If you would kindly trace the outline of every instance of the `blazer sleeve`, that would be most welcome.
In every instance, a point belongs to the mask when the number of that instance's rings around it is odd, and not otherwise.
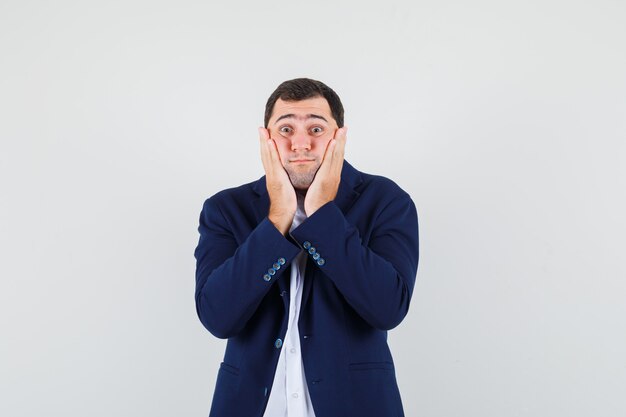
[[[387,330],[397,326],[407,314],[415,282],[419,255],[417,211],[413,202],[406,192],[392,200],[377,216],[367,245],[363,244],[357,228],[348,222],[337,205],[332,200],[321,207],[291,232],[291,236],[308,251],[310,257],[319,254],[320,258],[310,260],[317,263],[322,272],[332,281],[351,307],[366,321],[373,327],[383,330]]]
[[[196,278],[195,301],[198,316],[203,325],[214,335],[219,338],[229,338],[240,332],[254,313],[274,282],[279,279],[301,249],[282,235],[266,217],[256,226],[243,242],[239,244],[220,209],[217,198],[214,196],[205,201],[199,220],[199,242],[194,253],[196,260]]]

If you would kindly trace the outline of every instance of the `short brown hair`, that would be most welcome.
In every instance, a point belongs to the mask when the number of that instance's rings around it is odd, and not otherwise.
[[[331,113],[339,128],[343,127],[344,123],[344,111],[343,106],[339,97],[333,90],[322,82],[306,78],[298,78],[282,82],[271,95],[267,101],[265,109],[265,113],[264,124],[266,128],[272,115],[275,103],[279,99],[286,101],[299,101],[320,96],[326,99],[330,107]]]

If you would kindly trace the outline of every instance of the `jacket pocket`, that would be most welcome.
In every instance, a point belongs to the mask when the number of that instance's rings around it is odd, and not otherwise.
[[[349,384],[348,388],[350,403],[352,409],[350,415],[362,417],[404,417],[401,400],[395,377],[394,364],[389,361],[382,361],[378,362],[371,362],[349,363]]]
[[[237,368],[224,362],[221,362],[220,365],[220,370],[223,371],[224,371],[236,376],[239,376],[239,368]]]
[[[349,364],[349,371],[356,371],[373,370],[377,369],[384,370],[394,370],[394,366],[392,362],[386,361],[380,362],[369,362],[353,363]]]
[[[240,385],[239,369],[222,361],[219,368],[210,413],[210,417],[217,417],[237,415],[233,413],[233,407],[237,408],[236,404],[241,401],[239,398],[239,383]]]
[[[221,362],[217,377],[214,396],[222,396],[226,398],[238,391],[240,381],[239,374],[239,369],[233,366],[223,362]]]

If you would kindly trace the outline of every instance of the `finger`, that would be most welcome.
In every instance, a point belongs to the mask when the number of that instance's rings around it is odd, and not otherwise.
[[[339,175],[342,169],[344,157],[345,149],[345,145],[347,138],[347,127],[345,126],[335,131],[334,144],[331,156],[331,165],[330,169],[336,174],[334,175]]]
[[[278,153],[277,146],[274,140],[270,138],[268,129],[259,126],[259,134],[261,142],[262,153],[262,157],[265,158],[263,163],[268,165],[264,166],[267,172],[268,168],[273,171],[278,168],[277,167],[276,163],[280,164],[280,158]]]
[[[343,155],[345,146],[347,129],[344,125],[344,127],[337,129],[335,132],[334,138],[329,142],[327,150],[329,162],[331,166],[336,166],[338,161],[341,166],[343,159]],[[326,159],[326,153],[325,156]]]
[[[338,140],[346,140],[347,132],[347,126],[343,126],[342,128],[339,128],[336,130],[334,138]]]
[[[332,161],[333,155],[333,151],[335,147],[336,140],[334,139],[330,139],[326,145],[326,149],[324,151],[324,157],[322,158],[322,162],[318,170],[324,172],[328,172],[329,169]]]
[[[345,146],[347,138],[347,127],[345,126],[336,131],[335,136],[336,141],[337,139],[337,143],[335,147],[335,155],[337,155],[343,157],[344,151],[345,153]]]
[[[258,129],[259,135],[261,138],[269,139],[270,136],[269,133],[268,129],[263,127],[259,127]]]
[[[264,128],[259,126],[258,130],[259,134],[260,144],[261,157],[264,168],[266,172],[271,168],[271,161],[270,150],[268,146],[269,132]]]
[[[274,170],[275,169],[282,169],[282,164],[279,152],[278,151],[276,142],[272,139],[271,138],[267,140],[269,155],[270,153],[270,159]]]

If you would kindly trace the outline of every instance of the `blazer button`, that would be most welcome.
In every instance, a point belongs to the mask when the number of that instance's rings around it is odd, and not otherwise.
[[[276,273],[276,270],[272,268],[270,268],[267,273],[272,276]]]
[[[321,258],[317,260],[317,264],[320,266],[323,266],[325,264],[325,260],[322,258]]]
[[[312,257],[314,260],[318,260],[320,258],[320,254],[318,253],[316,253],[312,255]]]
[[[281,339],[279,338],[275,341],[274,345],[277,349],[281,348],[283,343]]]
[[[275,263],[274,262],[273,267],[275,270],[279,270],[281,268],[281,264],[277,263]]]
[[[309,249],[311,247],[311,243],[309,241],[305,241],[304,243],[303,241],[303,245],[304,249]]]
[[[278,262],[280,265],[284,265],[286,262],[285,258],[282,257],[278,259]]]
[[[308,250],[309,254],[313,254],[316,253],[316,248],[314,247],[310,247]]]
[[[263,278],[265,281],[269,281],[271,280],[271,276],[270,275],[266,273],[267,274],[264,274]]]

